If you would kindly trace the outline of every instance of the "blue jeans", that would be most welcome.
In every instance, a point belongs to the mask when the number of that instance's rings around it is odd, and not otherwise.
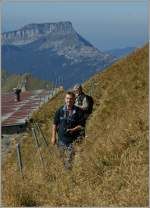
[[[58,146],[60,154],[60,156],[64,163],[65,168],[67,169],[71,168],[71,164],[73,157],[73,144],[71,143],[66,143],[60,140],[58,142]],[[65,149],[66,151],[66,159],[65,156]]]

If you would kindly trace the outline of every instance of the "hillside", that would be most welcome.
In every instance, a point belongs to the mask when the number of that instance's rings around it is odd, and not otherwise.
[[[1,88],[2,92],[12,92],[13,88],[16,88],[19,82],[21,82],[22,78],[22,76],[17,74],[11,74],[6,71],[7,70],[2,70]],[[50,88],[52,85],[49,81],[41,80],[36,78],[32,76],[30,76],[28,80],[27,86],[27,90],[31,90],[42,89]]]
[[[81,146],[75,146],[76,153],[73,170],[69,172],[64,171],[60,160],[58,156],[57,148],[49,143],[49,152],[42,144],[41,149],[44,156],[45,168],[40,165],[39,152],[35,149],[30,130],[22,144],[22,156],[24,163],[24,181],[19,175],[18,169],[13,148],[9,153],[7,162],[2,168],[2,182],[3,186],[2,196],[4,203],[10,206],[123,206],[137,207],[148,206],[148,110],[148,47],[147,45],[141,49],[136,50],[134,53],[119,61],[111,67],[102,72],[97,74],[84,84],[85,91],[89,90],[90,83],[93,82],[94,86],[93,96],[95,101],[94,110],[87,124],[87,133],[88,137]],[[55,111],[63,102],[64,92],[62,92],[47,104],[44,105],[39,112],[35,113],[34,117],[41,125],[45,136],[50,141],[52,119]],[[9,179],[13,177],[13,181]]]

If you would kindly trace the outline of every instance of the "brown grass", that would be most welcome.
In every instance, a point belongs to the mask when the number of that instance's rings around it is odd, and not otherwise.
[[[43,143],[41,147],[42,153],[45,159],[43,167],[39,158],[39,153],[36,149],[30,132],[21,145],[24,164],[24,180],[20,177],[16,161],[15,152],[13,148],[6,162],[2,168],[2,198],[4,203],[8,206],[104,206],[148,206],[148,45],[143,48],[138,50],[131,55],[126,57],[101,73],[98,73],[85,83],[84,88],[88,91],[91,79],[94,83],[94,92],[93,96],[95,101],[94,110],[87,124],[86,130],[88,137],[81,145],[75,145],[76,153],[72,171],[64,171],[56,147],[49,144],[49,153]],[[41,125],[46,137],[50,142],[51,129],[52,121],[55,110],[64,103],[64,92],[62,92],[51,101],[43,106],[39,112],[35,113],[34,117]]]

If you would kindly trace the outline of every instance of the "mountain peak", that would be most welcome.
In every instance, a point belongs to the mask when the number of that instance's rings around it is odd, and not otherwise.
[[[4,45],[2,45],[2,66],[10,72],[17,72],[24,71],[28,72],[37,77],[44,80],[49,80],[54,82],[57,77],[63,74],[64,86],[65,88],[69,88],[76,82],[81,82],[98,71],[101,70],[111,64],[116,60],[111,56],[100,51],[91,44],[76,32],[73,28],[71,22],[59,22],[57,23],[49,23],[37,24],[33,23],[25,26],[19,30],[3,34],[3,40]]]
[[[61,21],[61,22],[45,23],[33,23],[26,25],[20,29],[23,30],[30,30],[37,29],[45,31],[46,29],[46,31],[49,30],[49,32],[50,32],[57,29],[59,31],[63,29],[63,28],[70,29],[72,28],[72,23],[69,21]]]
[[[25,26],[18,30],[7,32],[2,33],[2,42],[3,44],[7,44],[20,45],[29,43],[34,41],[44,35],[47,35],[54,32],[57,33],[70,33],[74,31],[72,24],[70,21],[63,21],[65,22],[47,23],[33,23],[26,25]]]

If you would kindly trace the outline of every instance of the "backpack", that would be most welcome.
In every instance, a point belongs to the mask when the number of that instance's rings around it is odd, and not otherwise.
[[[91,114],[93,110],[93,107],[94,101],[92,97],[93,96],[87,95],[86,96],[86,97],[88,105],[86,112],[86,113]]]

